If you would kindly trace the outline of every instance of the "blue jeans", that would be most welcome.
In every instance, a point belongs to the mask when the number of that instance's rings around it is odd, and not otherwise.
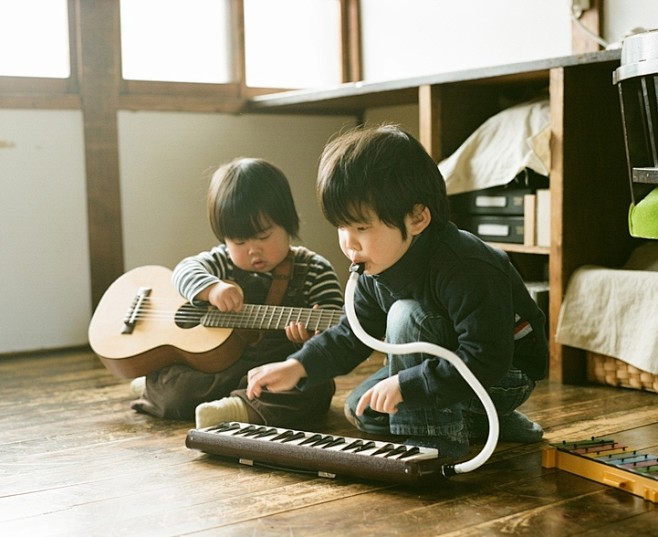
[[[474,396],[465,401],[443,408],[432,407],[408,409],[404,403],[399,404],[397,413],[390,415],[376,412],[368,407],[362,416],[355,417],[355,410],[360,397],[378,382],[395,374],[404,369],[418,365],[425,360],[441,360],[436,356],[424,354],[408,354],[404,355],[388,355],[386,365],[355,388],[346,401],[347,408],[355,419],[360,430],[376,434],[391,434],[407,436],[437,436],[458,442],[468,442],[468,423],[473,420],[486,420],[485,411],[478,397]],[[411,300],[400,300],[393,304],[388,314],[387,323],[386,342],[397,343],[423,341],[450,348],[450,342],[455,340],[450,323],[440,315],[425,311],[418,302]],[[529,397],[535,386],[535,382],[518,369],[511,368],[499,383],[487,389],[499,416],[509,415]]]

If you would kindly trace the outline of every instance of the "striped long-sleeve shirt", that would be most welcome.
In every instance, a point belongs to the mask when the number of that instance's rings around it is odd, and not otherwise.
[[[194,299],[199,292],[220,280],[229,281],[238,281],[238,274],[240,270],[236,267],[231,259],[226,244],[219,244],[209,251],[185,258],[174,269],[172,279],[174,286],[182,296],[192,303],[199,305]],[[300,246],[294,246],[290,248],[293,253],[293,275],[301,273],[305,274],[301,287],[303,299],[297,306],[310,307],[317,306],[340,309],[343,304],[343,297],[339,281],[336,272],[328,260],[318,254]],[[263,273],[262,276],[271,280],[272,273]],[[244,296],[247,302],[254,299],[248,296]]]

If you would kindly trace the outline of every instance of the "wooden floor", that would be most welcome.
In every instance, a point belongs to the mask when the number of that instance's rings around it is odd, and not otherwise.
[[[595,435],[610,436],[634,448],[658,451],[658,394],[600,386],[577,387],[543,383],[523,409],[546,429],[545,443],[526,445],[502,443],[484,467],[422,489],[357,480],[331,479],[248,467],[205,455],[184,446],[186,432],[194,423],[164,421],[133,413],[129,408],[128,381],[115,379],[90,352],[81,351],[0,360],[0,536],[140,536],[206,535],[266,537],[283,536],[378,536],[406,535],[434,537],[441,535],[625,536],[658,535],[658,512],[655,503],[564,471],[541,467],[541,448],[551,442],[582,439]],[[339,390],[327,421],[318,424],[319,431],[358,436],[343,419],[341,409],[345,395],[364,373],[380,364],[366,364],[355,373],[339,380]]]

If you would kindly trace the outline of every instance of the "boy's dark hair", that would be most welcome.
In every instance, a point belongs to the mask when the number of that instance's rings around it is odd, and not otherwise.
[[[372,209],[383,223],[398,228],[406,240],[405,216],[411,213],[418,203],[429,208],[432,218],[430,226],[440,230],[447,224],[449,213],[445,182],[436,163],[415,138],[394,125],[383,125],[372,128],[358,128],[341,135],[328,143],[321,156],[318,175],[317,192],[322,211],[329,222],[336,227],[364,221],[365,210]]]
[[[280,169],[264,160],[255,158],[239,158],[219,167],[212,177],[207,195],[207,209],[211,228],[218,239],[223,242],[226,238],[233,239],[245,239],[253,237],[264,231],[269,224],[276,224],[284,228],[291,237],[297,238],[299,230],[299,218],[287,178]]]

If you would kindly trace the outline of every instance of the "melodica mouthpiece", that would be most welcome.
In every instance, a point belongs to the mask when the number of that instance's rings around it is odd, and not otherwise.
[[[352,263],[349,269],[350,274],[351,273],[356,273],[360,275],[363,274],[364,270],[364,264],[362,264]]]

